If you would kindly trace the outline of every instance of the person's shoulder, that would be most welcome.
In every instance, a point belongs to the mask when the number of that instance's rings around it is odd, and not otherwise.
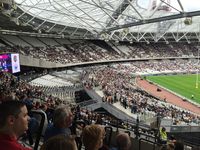
[[[18,143],[14,141],[2,141],[4,142],[0,142],[0,150],[33,150],[30,148],[25,147]]]
[[[51,130],[54,128],[53,124],[51,123],[47,125],[46,131]]]

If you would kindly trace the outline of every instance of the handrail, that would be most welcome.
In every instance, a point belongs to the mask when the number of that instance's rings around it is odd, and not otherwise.
[[[37,150],[38,148],[42,133],[44,125],[45,119],[45,113],[39,110],[32,110],[31,113],[33,114],[37,114],[38,116],[38,114],[42,117],[40,122],[37,134],[34,146],[34,150]]]
[[[143,138],[140,138],[139,141],[139,150],[141,150],[141,141],[145,141],[153,144],[153,150],[155,150],[155,145],[159,144],[157,143]]]

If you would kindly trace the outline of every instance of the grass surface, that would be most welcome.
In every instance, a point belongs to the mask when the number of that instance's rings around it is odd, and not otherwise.
[[[196,102],[200,104],[200,75],[198,75],[198,80],[197,79],[197,75],[166,75],[164,76],[147,76],[147,79],[170,90]],[[194,98],[192,100],[192,96],[193,94]],[[197,83],[196,85],[196,81],[198,81]],[[198,88],[197,89],[197,84],[198,86]]]

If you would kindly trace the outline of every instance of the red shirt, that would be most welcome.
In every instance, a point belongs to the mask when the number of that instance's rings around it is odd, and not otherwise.
[[[13,137],[8,136],[10,135],[0,134],[0,150],[32,150],[32,149],[24,147],[22,145],[17,142],[17,140]]]

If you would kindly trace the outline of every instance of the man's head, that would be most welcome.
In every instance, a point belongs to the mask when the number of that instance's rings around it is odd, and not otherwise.
[[[65,128],[71,127],[70,126],[72,123],[73,119],[73,115],[69,107],[65,106],[61,106],[57,108],[54,112],[53,118],[53,122],[56,127]]]
[[[126,150],[130,149],[131,145],[131,141],[129,135],[126,133],[120,133],[116,136],[116,140],[117,148],[120,150]]]
[[[19,101],[7,101],[0,104],[0,132],[4,133],[5,134],[11,134],[14,136],[18,137],[24,133],[28,128],[28,122],[29,118],[27,109],[24,103]]]

